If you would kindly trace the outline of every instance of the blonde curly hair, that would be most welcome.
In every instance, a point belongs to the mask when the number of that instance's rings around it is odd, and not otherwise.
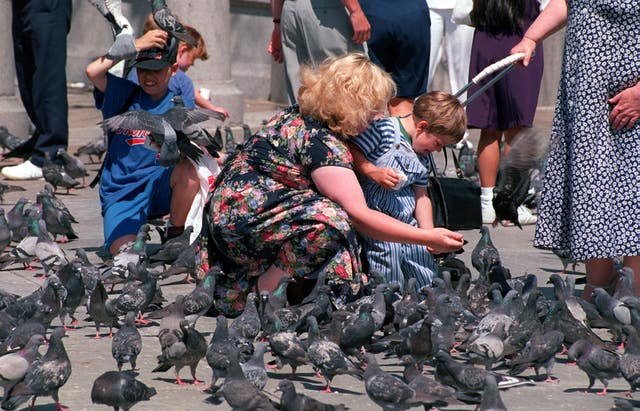
[[[309,116],[324,123],[335,133],[343,137],[355,136],[364,131],[373,118],[384,111],[387,103],[396,91],[395,85],[390,75],[371,62],[363,53],[351,53],[342,56],[327,59],[318,68],[302,67],[301,72],[301,86],[298,92],[298,101],[301,114]]]

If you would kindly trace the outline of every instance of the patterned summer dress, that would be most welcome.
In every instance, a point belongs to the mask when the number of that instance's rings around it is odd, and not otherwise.
[[[352,157],[346,145],[326,127],[310,118],[301,116],[297,106],[292,106],[277,115],[246,143],[234,159],[226,166],[218,177],[217,187],[212,194],[209,227],[213,260],[221,260],[225,276],[216,280],[216,307],[228,315],[242,311],[248,288],[272,263],[295,276],[314,278],[322,271],[327,272],[329,283],[355,284],[359,279],[360,265],[356,234],[344,209],[318,192],[311,178],[311,171],[324,166],[337,166],[351,168]]]
[[[570,248],[572,258],[579,260],[627,255],[640,255],[640,123],[628,130],[612,131],[608,119],[611,107],[607,100],[626,88],[633,86],[640,81],[640,0],[568,0],[568,15],[562,73],[551,135],[551,146],[534,242],[535,246],[543,248]]]

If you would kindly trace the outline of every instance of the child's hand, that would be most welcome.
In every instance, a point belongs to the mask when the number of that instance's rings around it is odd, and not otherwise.
[[[229,112],[223,107],[219,106],[214,106],[211,111],[215,111],[221,113],[225,118],[229,118],[230,116]]]
[[[145,50],[150,49],[155,47],[159,48],[163,48],[166,44],[168,34],[163,30],[158,29],[154,29],[149,31],[139,38],[135,40],[135,46],[137,51]]]
[[[399,181],[399,176],[394,168],[385,167],[383,168],[377,167],[376,169],[371,171],[367,176],[384,188],[388,190],[392,189]]]

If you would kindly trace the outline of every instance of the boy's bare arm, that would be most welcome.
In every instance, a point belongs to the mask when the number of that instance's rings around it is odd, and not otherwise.
[[[429,229],[434,228],[432,206],[431,201],[427,193],[427,187],[413,186],[415,197],[416,203],[416,207],[414,211],[414,216],[418,223],[418,227],[425,229]]]
[[[107,72],[118,62],[107,58],[104,55],[89,64],[86,69],[86,74],[88,78],[98,90],[103,92],[106,90],[107,82]],[[167,34],[164,30],[152,30],[135,40],[135,46],[138,51],[149,49],[155,47],[162,47],[166,44]]]
[[[207,99],[203,97],[200,93],[198,89],[194,89],[194,94],[195,104],[199,107],[218,112],[222,114],[227,118],[230,116],[227,110],[223,107],[219,106],[215,106]]]

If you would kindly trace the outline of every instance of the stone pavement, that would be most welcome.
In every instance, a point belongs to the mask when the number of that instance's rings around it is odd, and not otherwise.
[[[622,378],[611,381],[608,395],[602,397],[582,393],[588,382],[586,375],[577,368],[565,364],[565,356],[560,356],[553,373],[561,380],[558,384],[540,383],[533,385],[513,388],[502,392],[502,397],[509,410],[608,410],[613,404],[614,399],[629,387]],[[90,404],[90,389],[95,378],[106,371],[116,369],[110,351],[111,339],[92,340],[95,330],[92,323],[85,322],[85,308],[79,307],[78,316],[81,321],[80,328],[70,332],[64,342],[73,364],[73,370],[69,381],[60,391],[60,400],[73,411],[106,409],[102,406]],[[138,361],[140,380],[157,389],[158,393],[151,401],[140,403],[135,410],[181,410],[230,409],[227,404],[214,405],[204,401],[209,396],[199,391],[201,386],[178,386],[173,383],[173,371],[152,374],[160,349],[157,337],[158,324],[141,329],[144,347]],[[498,227],[490,229],[493,239],[506,265],[515,276],[533,272],[538,276],[540,286],[551,291],[545,283],[549,274],[561,268],[560,262],[552,253],[534,249],[531,245],[533,226],[527,226],[522,230],[512,227]],[[102,243],[102,225],[97,189],[86,188],[58,194],[80,223],[75,227],[80,238],[63,246],[71,255],[77,247],[85,247],[94,263],[102,261],[96,254]],[[298,390],[328,403],[343,403],[353,410],[378,409],[366,395],[363,383],[348,376],[336,376],[333,385],[339,393],[327,394],[318,392],[323,386],[322,381],[314,377],[313,369],[301,366],[294,382]],[[100,136],[101,131],[96,124],[100,119],[99,113],[92,108],[90,94],[86,91],[71,90],[70,98],[71,151],[84,143]],[[0,288],[22,295],[32,291],[41,284],[41,280],[35,279],[33,271],[26,271],[15,265],[0,272]],[[264,118],[278,109],[268,102],[248,101],[247,120],[254,130]],[[42,188],[43,181],[23,182],[27,193],[6,193],[2,207],[8,211],[19,197],[25,196],[35,201],[36,192]],[[188,293],[193,286],[180,283],[180,277],[172,277],[162,283],[166,298],[171,301],[179,294]],[[265,390],[273,394],[279,380],[287,376],[291,370],[287,367],[282,370],[270,373],[271,379]],[[468,265],[471,251],[479,237],[478,232],[464,232],[469,243],[461,257]],[[215,323],[213,318],[202,317],[196,326],[209,339]],[[551,110],[539,110],[537,123],[542,129],[549,129]],[[206,361],[202,361],[197,372],[197,378],[210,383],[211,373]],[[36,409],[40,411],[55,409],[50,396],[37,399]],[[387,371],[400,371],[396,361],[388,361],[380,359]],[[474,406],[454,406],[446,409],[472,410]],[[181,376],[190,381],[188,370],[184,369]],[[90,165],[93,175],[100,165]],[[575,275],[583,274],[583,266],[579,266]],[[156,234],[151,243],[160,242]],[[600,389],[601,385],[598,381],[595,388]],[[534,375],[531,370],[524,375]],[[0,165],[11,164],[8,160]]]

